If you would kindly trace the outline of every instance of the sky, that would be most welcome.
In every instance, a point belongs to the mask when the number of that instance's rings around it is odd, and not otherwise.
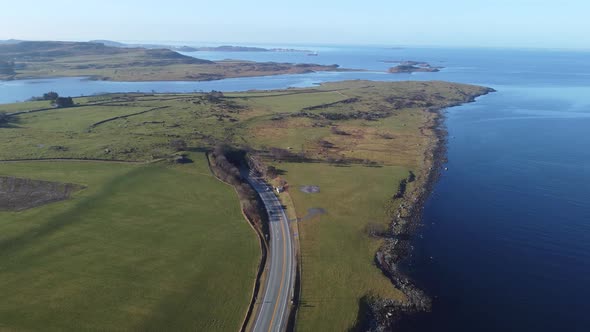
[[[590,49],[590,0],[562,0],[558,1],[538,0],[437,0],[408,1],[388,0],[271,0],[157,0],[27,0],[4,2],[0,14],[0,39],[51,40],[80,40],[105,39],[121,41],[176,41],[194,45],[200,43],[269,44],[315,44],[417,46],[562,48]]]

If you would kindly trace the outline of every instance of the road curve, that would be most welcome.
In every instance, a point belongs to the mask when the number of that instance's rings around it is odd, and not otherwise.
[[[253,331],[257,332],[282,331],[286,329],[290,306],[294,291],[295,269],[295,255],[288,219],[280,202],[273,192],[272,188],[262,179],[251,172],[247,177],[248,181],[259,194],[266,208],[269,219],[270,245],[269,256],[267,260],[265,284],[257,298],[258,307],[253,326]]]

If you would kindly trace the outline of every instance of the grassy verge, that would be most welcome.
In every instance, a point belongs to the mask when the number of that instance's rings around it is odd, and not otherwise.
[[[0,276],[0,328],[23,330],[238,330],[248,305],[259,253],[255,235],[242,216],[235,194],[231,188],[221,183],[210,174],[203,154],[193,154],[194,163],[181,166],[62,162],[37,162],[0,165],[0,174],[57,181],[68,181],[87,185],[87,189],[77,194],[73,199],[17,213],[0,211],[0,265],[2,269]]]
[[[217,178],[234,188],[238,196],[242,211],[245,217],[251,224],[258,237],[261,253],[261,258],[259,262],[250,305],[245,316],[241,331],[246,331],[253,328],[254,319],[253,318],[260,303],[256,300],[264,286],[266,275],[265,265],[267,260],[268,246],[268,220],[263,202],[255,191],[247,182],[241,173],[239,167],[245,164],[245,154],[243,151],[233,150],[226,146],[218,145],[211,153],[207,154],[210,168]]]

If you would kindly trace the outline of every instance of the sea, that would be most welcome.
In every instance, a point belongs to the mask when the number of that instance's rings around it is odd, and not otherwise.
[[[93,81],[82,78],[62,78],[15,81],[0,81],[0,104],[21,101],[53,90],[64,96],[90,95],[111,92],[150,92],[241,91],[313,86],[323,82],[358,79],[385,81],[438,80],[476,84],[495,88],[497,92],[478,98],[476,102],[446,110],[444,125],[448,132],[447,161],[424,209],[423,224],[415,238],[413,255],[407,262],[407,272],[433,299],[433,312],[405,321],[401,330],[413,331],[590,331],[590,144],[590,51],[515,49],[436,48],[411,47],[290,45],[286,48],[310,49],[318,54],[310,57],[307,52],[193,52],[184,54],[211,60],[234,59],[261,61],[331,64],[360,70],[352,72],[321,72],[308,74],[229,79],[205,82],[115,82]],[[385,72],[394,62],[405,60],[424,61],[444,68],[437,73],[389,74]]]

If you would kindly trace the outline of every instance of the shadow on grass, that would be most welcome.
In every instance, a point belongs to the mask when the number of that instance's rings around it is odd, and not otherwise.
[[[197,153],[204,153],[211,152],[212,150],[212,148],[200,147],[192,147],[185,150]]]
[[[0,128],[10,129],[14,129],[21,128],[21,126],[14,124],[0,124]]]
[[[283,169],[276,168],[272,171],[274,172],[276,176],[281,176],[287,174],[287,171]]]
[[[307,302],[303,301],[300,301],[299,303],[299,307],[304,308],[302,307],[309,308],[313,308],[317,306],[313,305],[312,305]]]
[[[61,213],[51,218],[45,223],[38,227],[34,228],[15,236],[6,239],[0,242],[0,253],[6,255],[23,248],[27,248],[31,242],[50,235],[66,227],[79,221],[79,215],[93,209],[96,205],[96,202],[107,198],[113,195],[113,193],[124,188],[127,182],[126,181],[135,176],[135,174],[141,172],[143,168],[139,168],[133,170],[126,174],[115,178],[105,185],[104,189],[94,195],[83,198],[76,206],[69,210]]]
[[[0,112],[0,128],[12,128],[10,129],[17,128],[22,128],[17,124],[20,123],[20,119],[16,116],[12,116],[2,112]]]

